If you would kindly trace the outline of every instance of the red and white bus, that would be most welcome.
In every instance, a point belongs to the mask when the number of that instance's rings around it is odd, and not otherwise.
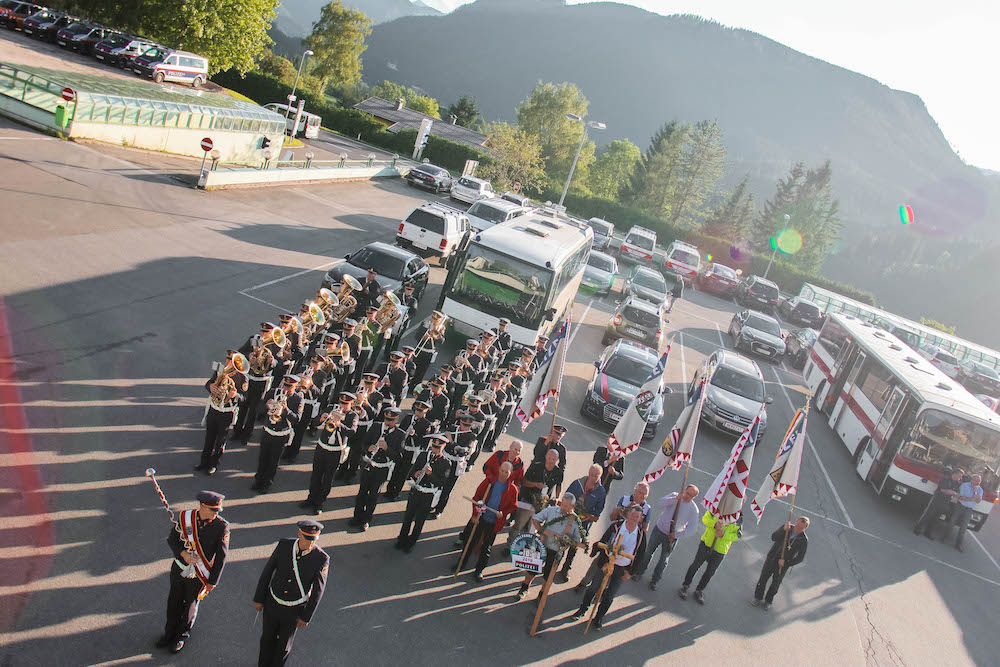
[[[887,499],[924,508],[946,466],[959,467],[967,474],[981,473],[984,497],[973,512],[969,528],[979,531],[997,499],[1000,452],[1000,416],[892,334],[848,314],[830,314],[825,323],[803,371],[807,385],[814,394],[816,406],[852,455],[856,472]]]

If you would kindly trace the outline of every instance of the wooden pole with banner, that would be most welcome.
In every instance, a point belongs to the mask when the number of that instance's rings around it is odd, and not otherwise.
[[[555,558],[548,574],[545,579],[540,595],[538,605],[529,634],[533,637],[536,633],[547,599],[560,559],[563,549],[561,546]],[[576,516],[574,511],[567,515],[570,519],[562,536],[567,536],[576,526]],[[580,545],[576,544],[574,548],[578,548]]]
[[[588,632],[595,615],[604,592],[614,571],[616,558],[624,557],[633,561],[635,556],[622,552],[621,547],[623,537],[620,533],[616,543],[613,548],[606,545],[600,544],[594,545],[598,548],[604,550],[607,554],[608,560],[605,566],[603,579],[595,598],[592,603],[592,610],[585,629],[584,634]]]
[[[465,544],[456,569],[455,573],[452,577],[457,577],[461,570],[473,539],[476,536],[478,523],[482,515],[485,510],[483,509],[474,516],[472,520],[472,528]],[[484,498],[488,501],[492,488],[492,483],[487,488]],[[485,508],[485,499],[482,506]]]
[[[560,389],[555,398],[552,411],[552,419],[550,431],[555,427],[557,413],[561,392],[561,384],[565,366],[565,359],[568,352],[568,345],[571,332],[568,325],[566,332],[565,342],[563,346],[563,353],[560,362],[560,366],[559,370],[560,376],[558,383]],[[570,306],[568,318],[569,323],[573,324],[573,302]]]

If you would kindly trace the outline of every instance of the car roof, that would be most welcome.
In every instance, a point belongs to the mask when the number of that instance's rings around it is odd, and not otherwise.
[[[649,229],[639,226],[633,226],[626,234],[633,234],[633,233],[654,238],[656,237],[656,233]]]
[[[449,170],[448,170],[443,167],[428,163],[423,163],[413,168],[418,170],[426,168],[442,171],[448,172],[450,174]]]
[[[481,184],[488,184],[489,180],[477,177],[471,176],[463,176],[459,178],[475,182]]]
[[[763,284],[772,286],[777,287],[776,283],[766,279],[759,276],[754,275],[750,277],[758,282]]]
[[[615,262],[615,258],[608,254],[597,250],[591,250],[588,256],[597,256],[608,259]]]
[[[751,315],[755,315],[767,321],[773,322],[776,325],[780,326],[777,320],[773,317],[765,313],[756,310],[750,309],[749,312]]]
[[[658,271],[648,267],[637,265],[633,271],[636,276],[643,273],[652,275],[661,279],[663,279],[663,275]]]
[[[172,55],[180,55],[200,58],[208,60],[206,57],[192,52],[182,51],[176,50],[178,51],[173,51]]]
[[[658,361],[657,351],[649,346],[626,339],[619,339],[616,344],[617,348],[613,354],[618,354],[642,361],[647,361],[654,364]]]
[[[635,296],[631,296],[622,304],[625,305],[632,306],[644,311],[652,313],[659,314],[660,306]]]
[[[759,378],[763,381],[763,375],[757,363],[751,359],[732,351],[731,350],[720,350],[719,361],[719,365]]]
[[[383,254],[407,260],[414,258],[419,258],[416,254],[394,245],[379,241],[368,243],[365,247]]]
[[[521,210],[524,208],[522,205],[499,198],[489,198],[487,199],[480,199],[473,203],[473,205],[479,204],[500,210],[506,211]]]

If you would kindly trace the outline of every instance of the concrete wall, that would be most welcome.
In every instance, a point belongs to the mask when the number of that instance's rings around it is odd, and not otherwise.
[[[283,135],[279,133],[271,134],[228,132],[198,129],[126,125],[73,121],[69,129],[69,137],[91,139],[110,143],[197,157],[202,157],[204,153],[199,146],[204,137],[211,137],[215,149],[221,152],[222,161],[242,161],[259,162],[265,157],[259,147],[261,136],[267,136],[271,141],[271,150],[282,143]]]
[[[373,178],[392,177],[400,177],[402,167],[394,168],[390,166],[356,167],[312,167],[308,168],[286,167],[263,169],[245,168],[241,169],[225,168],[204,172],[202,186],[207,190],[247,187],[256,187],[268,185],[284,185],[296,183],[368,180]]]

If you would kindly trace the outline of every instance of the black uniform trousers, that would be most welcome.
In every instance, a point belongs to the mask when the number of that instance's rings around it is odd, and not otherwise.
[[[370,467],[361,471],[360,478],[360,485],[355,504],[354,518],[361,523],[369,523],[377,506],[379,490],[388,477],[389,468]]]
[[[317,444],[314,454],[309,486],[309,491],[306,501],[318,509],[322,508],[332,488],[333,478],[340,461],[341,455],[339,451],[328,451]]]
[[[385,495],[391,500],[395,500],[402,491],[406,481],[407,475],[414,461],[416,456],[409,451],[404,450],[402,460],[397,463],[390,478],[386,488]]]
[[[261,381],[249,380],[245,398],[240,408],[236,424],[233,431],[233,439],[239,439],[245,444],[250,440],[255,426],[258,409],[262,398],[268,385],[267,381]]]
[[[287,436],[273,436],[265,432],[260,445],[258,457],[258,464],[255,476],[255,489],[268,490],[272,484],[277,471],[281,455],[287,440]]]
[[[414,355],[415,367],[414,376],[409,379],[409,384],[410,392],[413,393],[415,387],[422,382],[431,364],[434,353],[430,351],[419,351]]]
[[[372,350],[360,350],[358,358],[355,361],[355,368],[350,381],[350,387],[357,387],[361,381],[363,375],[367,370],[369,360],[372,356]]]
[[[913,528],[914,533],[918,535],[922,533],[932,538],[938,526],[941,522],[940,515],[945,513],[946,517],[945,522],[950,518],[950,497],[943,494],[935,494]]]
[[[756,585],[754,597],[758,600],[764,598],[767,603],[772,603],[783,579],[789,568],[787,566],[779,571],[777,559],[767,558],[763,566],[760,577]],[[770,578],[770,586],[767,585]],[[766,589],[766,599],[765,596],[765,587]]]
[[[683,586],[689,586],[701,565],[707,563],[706,568],[696,588],[699,591],[703,591],[709,582],[726,555],[720,553],[709,547],[701,540],[694,560],[687,571],[683,582]]]
[[[426,519],[430,512],[434,494],[422,492],[413,489],[409,495],[401,529],[397,540],[405,546],[415,544],[419,538]],[[413,529],[411,534],[411,525]]]
[[[348,456],[340,466],[336,475],[336,479],[351,481],[358,472],[360,465],[360,460],[364,452],[367,448],[364,445],[367,439],[366,430],[353,433],[348,439],[350,449]]]
[[[622,583],[626,568],[622,566],[615,565],[611,576],[599,602],[599,606],[593,620],[600,622],[608,611]],[[584,612],[590,607],[604,578],[604,569],[599,569],[599,576],[593,578],[585,593],[579,609]],[[599,560],[604,562],[603,558]]]
[[[222,412],[210,407],[206,416],[206,429],[205,440],[200,462],[200,467],[208,468],[217,466],[225,449],[225,444],[227,432],[232,422],[233,412]]]
[[[177,564],[173,563],[170,570],[170,587],[168,595],[164,635],[171,643],[188,639],[197,615],[199,602],[197,596],[202,587],[201,581],[196,577],[192,579],[188,579],[181,576],[181,570]]]
[[[502,435],[507,428],[511,420],[513,413],[513,406],[504,406],[498,413],[495,420],[493,428],[486,438],[485,444],[483,449],[488,452],[494,451],[497,439]]]
[[[269,595],[264,604],[262,630],[258,663],[258,667],[279,667],[285,664],[291,651],[300,613],[305,604],[292,607],[280,605]]]
[[[442,486],[442,491],[437,504],[433,509],[433,512],[438,515],[442,514],[448,502],[451,494],[459,478],[457,475],[449,474]]]
[[[304,414],[302,419],[293,427],[293,436],[291,442],[285,449],[282,457],[287,460],[294,460],[297,456],[299,452],[310,421]],[[311,410],[312,405],[306,405],[305,408]]]
[[[480,518],[471,532],[471,541],[465,555],[465,559],[460,563],[460,569],[465,567],[465,563],[471,558],[473,551],[478,545],[479,555],[476,564],[475,571],[480,574],[488,565],[496,534],[496,524],[495,519],[491,518],[484,519]],[[467,529],[471,529],[471,522]]]

